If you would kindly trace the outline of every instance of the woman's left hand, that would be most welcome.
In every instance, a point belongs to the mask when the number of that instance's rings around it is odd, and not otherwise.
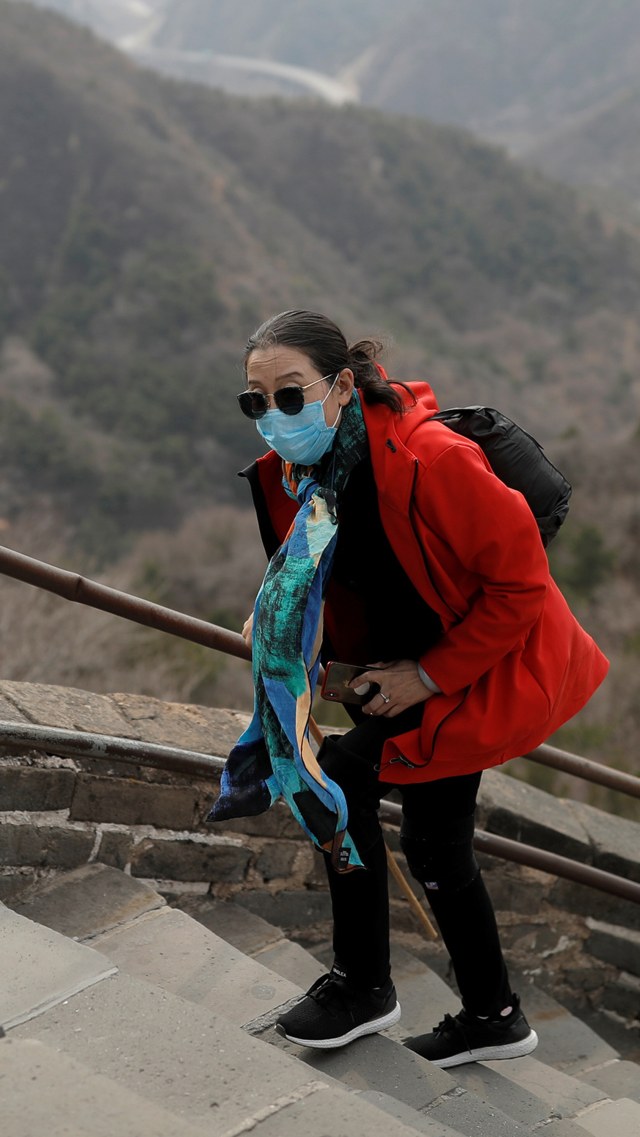
[[[431,697],[433,693],[425,685],[419,677],[417,661],[404,659],[388,663],[383,662],[371,666],[377,669],[364,672],[349,684],[352,688],[358,688],[368,682],[380,684],[380,692],[362,707],[366,715],[394,717],[416,704],[425,701]]]
[[[244,623],[241,634],[247,647],[252,648],[252,634],[254,614],[252,611]]]

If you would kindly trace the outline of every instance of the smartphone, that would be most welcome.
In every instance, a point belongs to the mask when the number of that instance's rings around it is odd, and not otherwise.
[[[363,705],[369,701],[380,689],[380,684],[367,682],[363,686],[367,689],[359,693],[354,687],[349,687],[348,683],[365,672],[376,669],[363,665],[356,665],[331,661],[326,664],[324,679],[321,691],[321,697],[329,701],[352,704]]]

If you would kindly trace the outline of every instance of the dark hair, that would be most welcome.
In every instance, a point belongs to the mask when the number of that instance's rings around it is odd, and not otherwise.
[[[289,310],[276,315],[264,322],[249,338],[246,345],[244,359],[245,371],[249,357],[253,351],[278,344],[295,348],[306,354],[321,375],[332,375],[348,367],[353,371],[356,388],[360,389],[367,404],[384,403],[397,413],[403,410],[403,398],[381,375],[374,362],[383,350],[383,343],[373,339],[362,339],[349,347],[341,329],[327,317],[319,313],[303,310]]]

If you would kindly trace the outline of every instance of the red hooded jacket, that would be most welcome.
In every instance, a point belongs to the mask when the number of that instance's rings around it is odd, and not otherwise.
[[[445,634],[418,661],[443,692],[426,700],[421,729],[399,734],[385,743],[380,779],[398,784],[431,780],[480,770],[523,754],[536,747],[583,707],[606,675],[609,663],[588,634],[581,628],[551,576],[535,518],[521,494],[507,487],[494,473],[479,446],[429,418],[439,409],[428,384],[411,384],[416,404],[404,388],[405,414],[396,414],[384,405],[362,403],[382,525],[399,562],[424,600],[440,617]],[[281,487],[282,465],[272,450],[256,463],[270,523],[278,542],[284,540],[297,507]],[[354,616],[328,593],[324,620],[329,634]],[[398,614],[402,619],[402,600],[398,597]]]

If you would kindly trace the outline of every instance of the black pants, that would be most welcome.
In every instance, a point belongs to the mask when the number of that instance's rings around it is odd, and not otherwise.
[[[511,990],[492,905],[473,852],[473,828],[476,799],[481,777],[479,773],[401,787],[403,819],[400,839],[411,872],[423,887],[451,959],[464,1005],[473,1014],[494,1016],[511,1002]],[[327,736],[318,757],[325,772],[343,788],[349,811],[349,832],[367,869],[337,874],[325,856],[333,913],[335,958],[354,987],[382,986],[390,974],[388,877],[384,842],[377,813],[381,798],[397,787],[379,781],[377,775],[384,740],[418,725],[423,708],[415,706],[396,718],[366,717],[344,736]]]

